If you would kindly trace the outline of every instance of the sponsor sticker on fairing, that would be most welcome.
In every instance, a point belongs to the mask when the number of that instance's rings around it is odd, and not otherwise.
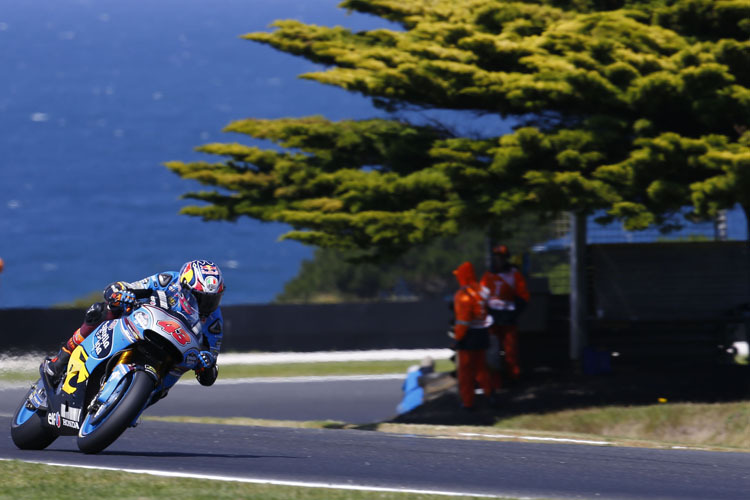
[[[47,414],[47,423],[58,428],[60,428],[62,424],[60,414],[55,412],[51,412]]]
[[[150,320],[150,316],[146,311],[142,310],[137,310],[131,317],[132,319],[140,328],[145,329],[149,324]]]
[[[78,421],[80,420],[81,412],[81,408],[75,408],[69,407],[66,402],[61,408],[60,414],[63,426],[75,429],[79,429]]]
[[[61,406],[60,414],[62,418],[77,421],[80,419],[81,409],[77,408],[72,408],[66,405]]]
[[[79,425],[77,421],[74,421],[66,419],[62,419],[62,425],[71,428],[78,430],[79,429]]]
[[[104,359],[109,355],[112,349],[114,325],[116,321],[109,321],[101,326],[94,334],[93,354],[95,358]]]

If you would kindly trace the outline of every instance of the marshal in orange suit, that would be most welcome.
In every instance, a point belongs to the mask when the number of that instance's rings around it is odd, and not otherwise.
[[[512,380],[516,380],[520,377],[521,371],[519,357],[517,320],[519,315],[529,302],[530,297],[525,278],[517,268],[510,263],[511,252],[506,245],[497,245],[492,250],[491,269],[483,275],[481,283],[484,293],[488,294],[488,310],[493,319],[493,324],[490,328],[490,333],[498,338],[500,349],[505,352],[505,365],[507,373]],[[499,389],[501,385],[500,371],[493,374],[493,389]]]
[[[489,336],[488,327],[493,319],[487,314],[484,304],[484,299],[480,292],[480,286],[476,279],[474,269],[470,262],[464,262],[453,272],[457,279],[460,287],[454,296],[454,312],[455,316],[454,335],[456,340],[458,385],[463,409],[473,409],[475,396],[475,385],[477,381],[488,398],[492,398],[492,385],[486,361],[486,351],[489,346]]]

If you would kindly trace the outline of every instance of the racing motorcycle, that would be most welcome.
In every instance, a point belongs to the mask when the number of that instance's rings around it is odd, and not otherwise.
[[[14,415],[11,424],[11,435],[14,443],[21,449],[45,449],[60,435],[77,435],[77,445],[84,453],[98,453],[112,443],[129,427],[134,427],[143,411],[164,395],[163,382],[167,376],[176,377],[201,365],[198,357],[203,339],[196,300],[191,294],[178,293],[168,298],[164,292],[157,292],[149,303],[137,304],[134,310],[120,318],[102,323],[72,352],[65,375],[55,384],[41,365],[39,380],[32,386]]]

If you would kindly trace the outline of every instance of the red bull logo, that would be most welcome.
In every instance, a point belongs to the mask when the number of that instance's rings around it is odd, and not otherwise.
[[[199,266],[200,271],[204,276],[209,275],[217,276],[219,273],[217,266],[213,264],[207,263],[203,262],[205,263],[200,263]]]

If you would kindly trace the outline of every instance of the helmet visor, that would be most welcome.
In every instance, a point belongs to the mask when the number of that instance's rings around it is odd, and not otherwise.
[[[200,315],[207,316],[216,310],[220,304],[223,293],[206,293],[193,290],[192,292],[197,301]]]

